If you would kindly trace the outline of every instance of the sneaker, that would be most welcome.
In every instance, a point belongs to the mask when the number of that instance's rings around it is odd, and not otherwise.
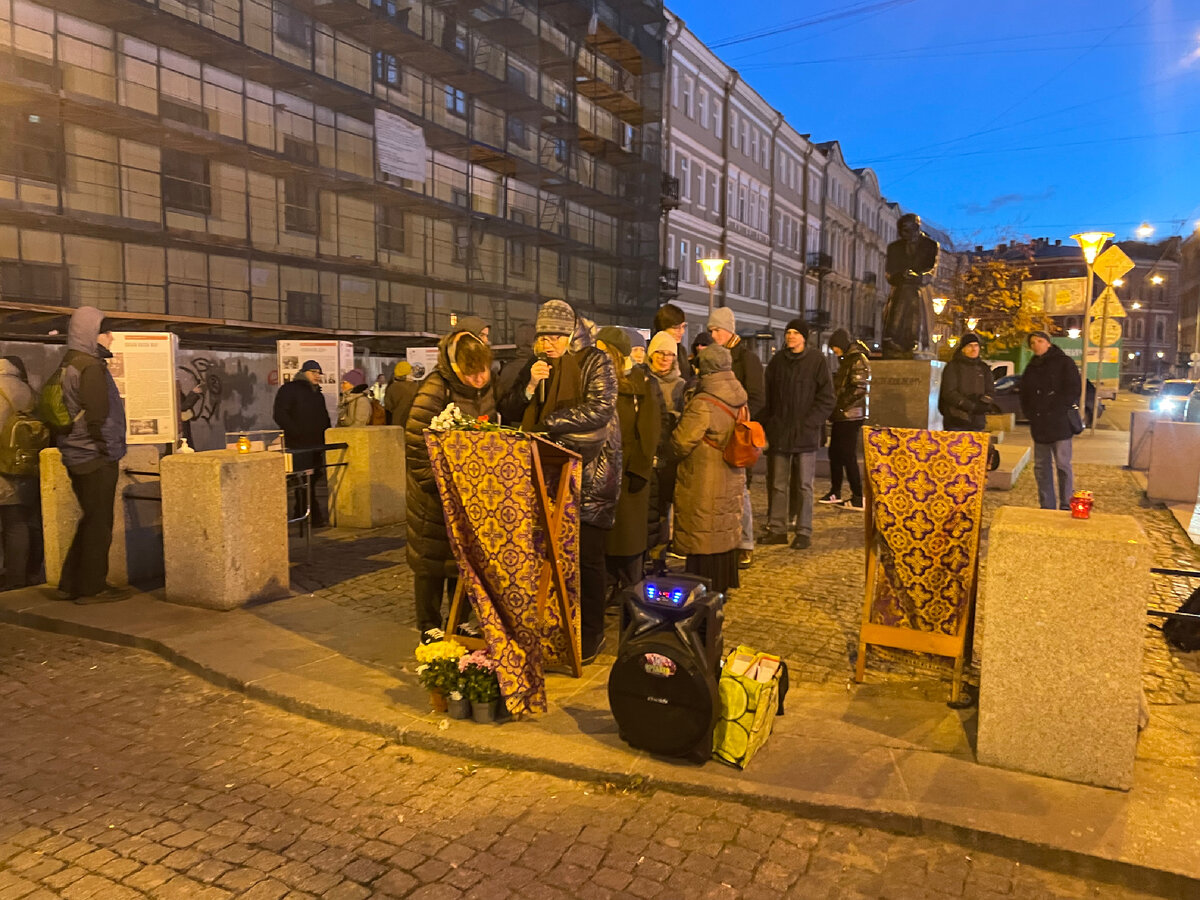
[[[750,568],[753,563],[753,551],[745,549],[739,550],[738,561],[738,568],[742,570]]]
[[[599,655],[603,652],[606,646],[606,636],[602,635],[600,639],[589,653],[588,649],[583,649],[581,663],[586,666],[594,663]]]
[[[839,495],[831,491],[819,498],[817,502],[828,505],[837,505],[843,503],[839,496]]]
[[[423,645],[434,643],[445,639],[445,632],[440,628],[435,627],[426,630],[421,634],[420,643]]]
[[[126,588],[106,585],[105,589],[95,595],[84,595],[73,598],[73,602],[77,605],[91,605],[123,601],[132,596],[133,590]]]
[[[850,510],[861,511],[865,510],[864,502],[862,497],[853,497],[842,504],[842,508]]]
[[[786,533],[769,531],[765,531],[758,539],[758,543],[766,545],[781,545],[789,543]]]
[[[482,632],[480,626],[475,622],[471,621],[467,621],[459,624],[456,634],[470,638],[482,638]]]
[[[805,550],[811,548],[811,538],[809,535],[801,534],[797,534],[791,544],[791,549],[800,550]]]

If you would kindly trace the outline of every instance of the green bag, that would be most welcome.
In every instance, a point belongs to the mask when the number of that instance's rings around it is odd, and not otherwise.
[[[744,769],[769,736],[780,704],[780,686],[782,674],[786,669],[779,657],[759,652],[740,645],[727,658],[718,683],[720,715],[714,731],[713,756],[717,759]],[[771,674],[766,682],[757,680],[760,664]]]
[[[64,367],[60,366],[46,381],[41,391],[35,412],[36,416],[56,434],[64,433],[71,428],[73,421],[66,406],[63,392],[62,379]]]
[[[13,476],[32,476],[38,473],[39,453],[50,445],[50,431],[42,421],[29,413],[18,410],[4,391],[0,389],[0,397],[12,410],[0,432],[0,475]]]

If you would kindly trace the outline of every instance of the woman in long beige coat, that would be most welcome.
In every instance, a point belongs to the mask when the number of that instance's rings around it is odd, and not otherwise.
[[[675,496],[675,527],[673,545],[676,551],[687,556],[686,572],[709,578],[714,590],[723,592],[739,586],[737,558],[741,532],[741,514],[745,472],[724,462],[723,450],[733,431],[736,411],[747,402],[747,394],[731,371],[731,357],[728,349],[712,343],[698,355],[699,387],[690,397],[672,437],[672,450],[679,459]]]

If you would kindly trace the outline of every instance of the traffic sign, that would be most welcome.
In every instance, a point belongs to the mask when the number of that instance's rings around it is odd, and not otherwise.
[[[1120,341],[1122,334],[1122,329],[1119,321],[1110,317],[1106,322],[1098,318],[1092,322],[1089,331],[1089,340],[1092,345],[1097,347],[1103,343],[1105,347],[1113,347]],[[1103,334],[1103,342],[1101,338],[1102,322],[1104,327]]]
[[[1106,316],[1111,319],[1116,318],[1126,317],[1126,312],[1119,300],[1115,291],[1111,287],[1107,287],[1092,305],[1089,311],[1089,315],[1096,320]]]
[[[1118,246],[1114,244],[1097,257],[1093,269],[1094,273],[1107,285],[1111,285],[1116,279],[1121,278],[1133,268],[1135,264],[1125,252]]]

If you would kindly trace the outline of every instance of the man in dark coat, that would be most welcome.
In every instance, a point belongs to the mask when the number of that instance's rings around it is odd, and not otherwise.
[[[715,343],[730,350],[733,373],[748,395],[747,403],[751,418],[757,418],[763,407],[765,395],[763,366],[757,355],[736,333],[736,321],[733,311],[727,307],[718,307],[709,312],[707,327]],[[754,527],[749,488],[752,476],[751,468],[746,469],[746,489],[743,496],[742,533],[739,545],[739,567],[745,569],[752,564],[754,544]]]
[[[990,368],[981,358],[981,344],[978,334],[968,332],[963,335],[959,346],[943,372],[939,391],[938,408],[942,415],[945,430],[966,431],[984,431],[987,426],[987,414],[992,405],[994,397],[994,379]]]
[[[847,329],[839,328],[830,338],[829,347],[840,359],[834,378],[835,407],[831,416],[831,429],[828,453],[832,488],[818,502],[860,511],[864,508],[860,471],[858,466],[857,449],[861,430],[866,418],[871,371],[866,345],[851,338]],[[851,495],[848,499],[841,496],[843,473],[850,489]]]
[[[607,531],[613,527],[621,482],[621,433],[617,410],[617,380],[609,355],[595,347],[585,321],[577,318],[572,306],[561,300],[549,300],[539,308],[536,323],[538,356],[531,360],[508,394],[500,402],[500,411],[506,422],[520,422],[523,429],[545,433],[547,437],[581,454],[583,461],[580,513],[581,646],[584,663],[593,662],[604,645],[605,549]]]
[[[413,575],[417,625],[424,643],[443,637],[443,592],[448,599],[456,587],[458,570],[447,535],[443,506],[432,470],[424,433],[434,419],[454,402],[470,420],[485,416],[490,422],[496,419],[495,401],[491,383],[491,350],[474,332],[456,328],[440,340],[438,365],[421,384],[408,415],[405,427],[407,560]]]
[[[1021,407],[1029,422],[1034,445],[1034,463],[1040,506],[1044,509],[1069,509],[1069,502],[1073,492],[1072,441],[1074,433],[1068,411],[1077,406],[1081,391],[1081,380],[1077,365],[1053,343],[1045,331],[1035,331],[1028,336],[1029,345],[1034,354],[1022,376],[1020,388]],[[1057,475],[1057,496],[1054,490]]]
[[[305,361],[296,377],[281,386],[275,398],[273,414],[274,420],[284,433],[285,447],[292,452],[293,471],[311,470],[308,498],[301,485],[294,491],[292,519],[302,514],[306,503],[311,504],[311,527],[324,527],[326,518],[316,494],[316,486],[325,479],[325,461],[323,451],[310,449],[323,446],[325,442],[325,432],[330,426],[330,417],[320,386],[322,371],[319,362],[310,359]]]
[[[766,370],[766,405],[760,416],[768,443],[768,527],[760,539],[763,544],[787,544],[789,500],[789,482],[798,482],[800,503],[793,549],[807,549],[811,546],[814,479],[817,453],[823,424],[833,410],[835,401],[829,368],[820,349],[808,345],[808,324],[798,317],[787,323],[785,334],[785,347],[774,355]]]

